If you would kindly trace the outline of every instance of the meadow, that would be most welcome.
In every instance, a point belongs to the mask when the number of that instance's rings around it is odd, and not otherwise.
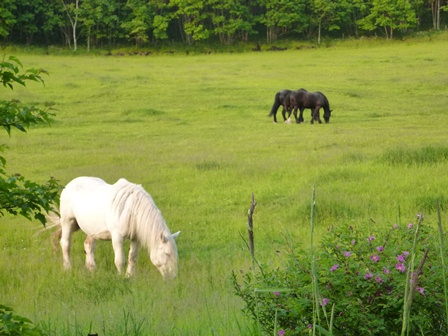
[[[6,51],[19,57],[25,67],[45,68],[49,73],[44,86],[34,83],[10,91],[2,89],[2,97],[20,99],[27,102],[55,101],[56,116],[51,126],[31,128],[26,135],[14,131],[9,139],[5,133],[1,140],[10,147],[5,153],[8,173],[19,172],[28,178],[42,182],[52,175],[64,185],[74,178],[83,175],[101,177],[111,184],[122,177],[142,185],[152,195],[172,232],[181,231],[178,241],[179,257],[179,277],[174,281],[165,283],[144,252],[139,253],[136,278],[126,279],[116,274],[111,243],[97,243],[96,257],[98,268],[92,275],[84,269],[83,233],[75,233],[72,256],[74,266],[71,272],[63,272],[61,252],[52,250],[49,231],[38,235],[39,223],[8,216],[1,218],[0,249],[0,303],[12,306],[18,314],[28,317],[54,335],[86,335],[90,332],[102,335],[249,335],[254,333],[253,323],[241,313],[242,301],[234,294],[230,279],[232,270],[248,270],[251,265],[250,255],[242,238],[247,236],[247,214],[253,192],[257,203],[254,216],[255,253],[260,262],[281,264],[282,237],[287,234],[299,245],[307,246],[309,239],[311,192],[316,187],[316,231],[323,232],[330,226],[356,225],[361,226],[388,225],[397,221],[414,221],[416,213],[424,213],[427,223],[436,224],[436,201],[441,201],[442,221],[446,225],[448,217],[448,145],[447,141],[448,107],[448,33],[399,41],[357,40],[336,43],[320,48],[291,48],[285,51],[199,54],[160,54],[147,56],[43,55],[14,50]],[[334,111],[329,124],[311,124],[308,109],[303,124],[274,123],[268,116],[277,90],[302,88],[325,93]]]

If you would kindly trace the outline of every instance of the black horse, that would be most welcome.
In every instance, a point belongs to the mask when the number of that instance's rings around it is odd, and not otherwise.
[[[304,109],[309,108],[311,109],[311,123],[313,124],[315,120],[322,124],[319,111],[322,107],[324,110],[324,117],[325,123],[329,123],[331,115],[330,105],[328,100],[324,94],[320,92],[309,92],[304,89],[299,89],[299,90],[291,92],[289,96],[290,100],[289,108],[294,108],[294,117],[296,118],[296,122],[300,123],[304,121],[303,114]],[[297,112],[299,108],[300,112],[299,118],[297,118]]]
[[[286,116],[286,112],[288,112],[288,118],[290,117],[292,110],[292,106],[290,105],[291,101],[290,98],[290,94],[293,92],[290,90],[283,90],[276,93],[273,106],[270,113],[267,117],[274,116],[274,121],[276,124],[277,120],[276,115],[279,107],[282,105],[283,107],[282,111],[282,115],[285,122],[287,120]]]

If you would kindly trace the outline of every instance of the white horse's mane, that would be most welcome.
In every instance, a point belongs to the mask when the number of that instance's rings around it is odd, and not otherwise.
[[[171,234],[161,213],[155,204],[151,196],[144,189],[141,185],[134,184],[122,178],[113,185],[116,190],[112,203],[112,208],[115,214],[121,223],[128,223],[128,237],[132,240],[136,239],[141,245],[149,249],[157,247],[162,238],[169,238]]]

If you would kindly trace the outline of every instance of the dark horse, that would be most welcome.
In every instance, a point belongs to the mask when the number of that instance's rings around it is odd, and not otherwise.
[[[290,108],[294,108],[294,117],[296,118],[296,122],[300,123],[304,121],[303,114],[304,109],[309,108],[311,109],[311,123],[313,124],[315,120],[322,124],[319,111],[322,107],[324,110],[324,115],[325,123],[329,123],[331,115],[330,105],[328,100],[323,93],[319,92],[309,92],[304,89],[300,89],[290,93]],[[299,118],[297,118],[297,112],[299,108],[300,112]]]
[[[276,115],[279,107],[282,105],[283,107],[282,111],[282,115],[285,122],[287,120],[286,116],[286,112],[288,112],[288,119],[290,116],[292,111],[290,96],[292,92],[291,90],[283,90],[276,93],[273,106],[272,107],[270,114],[268,115],[269,117],[273,115],[274,117],[274,121],[276,124],[277,120]]]

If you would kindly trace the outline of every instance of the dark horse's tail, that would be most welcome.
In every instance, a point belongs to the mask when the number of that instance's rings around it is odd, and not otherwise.
[[[281,105],[280,96],[280,92],[277,92],[275,96],[274,104],[273,105],[270,114],[267,116],[269,117],[275,114],[280,106]]]

